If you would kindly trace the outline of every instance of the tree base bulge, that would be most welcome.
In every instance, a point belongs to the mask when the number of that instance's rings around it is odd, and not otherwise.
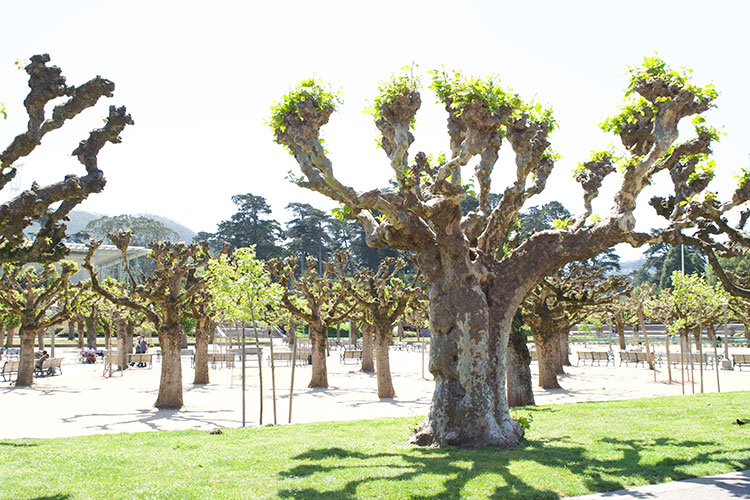
[[[457,426],[452,429],[445,428],[437,432],[429,417],[417,427],[408,442],[420,446],[438,447],[442,445],[451,445],[469,449],[486,447],[510,448],[519,446],[525,431],[515,419],[509,418],[497,423],[492,416],[488,415],[480,425],[466,425],[461,427]]]

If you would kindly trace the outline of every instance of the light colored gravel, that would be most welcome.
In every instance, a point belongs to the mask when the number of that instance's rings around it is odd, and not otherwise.
[[[155,362],[153,369],[134,368],[108,378],[102,378],[102,365],[74,364],[75,349],[57,349],[65,355],[62,375],[37,379],[32,388],[16,388],[7,382],[0,382],[0,401],[3,411],[0,439],[28,437],[51,437],[109,433],[188,429],[208,429],[242,426],[240,368],[211,369],[211,385],[194,386],[189,358],[183,358],[184,406],[181,410],[157,410],[153,406],[157,396],[161,364]],[[329,389],[307,389],[311,373],[310,366],[296,368],[292,422],[339,421],[383,417],[424,416],[429,408],[435,382],[421,378],[421,353],[391,351],[391,362],[397,399],[381,401],[377,396],[375,375],[361,373],[357,364],[340,364],[338,351],[332,351],[328,361]],[[536,402],[542,404],[619,399],[682,394],[680,383],[668,384],[665,366],[660,367],[655,383],[652,372],[642,367],[615,367],[611,366],[571,366],[560,379],[562,390],[535,390]],[[276,367],[277,423],[288,423],[291,367]],[[259,423],[258,365],[247,368],[246,425],[253,426]],[[722,391],[750,390],[750,369],[743,371],[720,371]],[[263,424],[274,423],[270,367],[263,365]],[[704,374],[704,391],[716,392],[716,372],[708,369]],[[532,362],[532,372],[536,381],[537,363]],[[679,381],[679,369],[674,377]]]

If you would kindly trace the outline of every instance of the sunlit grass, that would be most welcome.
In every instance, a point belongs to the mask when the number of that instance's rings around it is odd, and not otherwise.
[[[735,419],[750,419],[750,392],[740,392],[608,402],[531,407],[516,410],[517,414],[533,418],[522,447],[508,450],[492,449],[469,450],[416,448],[405,444],[414,418],[383,419],[342,423],[322,423],[246,429],[225,429],[222,435],[210,435],[205,431],[162,432],[47,439],[0,440],[0,498],[15,499],[161,498],[190,499],[318,498],[323,499],[385,498],[400,499],[487,498],[520,499],[577,495],[750,468],[750,426],[737,426]]]

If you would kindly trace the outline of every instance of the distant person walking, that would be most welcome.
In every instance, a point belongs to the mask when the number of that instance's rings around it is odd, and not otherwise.
[[[138,336],[135,349],[135,354],[145,354],[148,349],[148,344],[143,336]],[[145,367],[147,363],[140,362],[136,365],[139,367]]]

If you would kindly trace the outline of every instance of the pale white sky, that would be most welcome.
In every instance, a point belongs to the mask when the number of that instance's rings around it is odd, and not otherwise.
[[[266,123],[271,105],[300,80],[314,74],[343,91],[345,103],[324,131],[338,177],[361,190],[385,185],[391,174],[385,154],[374,147],[377,132],[370,117],[362,113],[376,92],[378,83],[414,60],[423,71],[443,66],[476,75],[498,74],[507,87],[553,106],[560,128],[552,137],[553,148],[562,154],[544,194],[530,200],[529,207],[557,198],[576,214],[582,210],[581,191],[572,180],[571,170],[594,149],[602,149],[615,139],[598,130],[597,124],[617,110],[626,85],[626,68],[657,52],[673,66],[693,68],[696,82],[713,82],[719,91],[718,108],[706,116],[727,134],[714,149],[719,172],[712,188],[726,194],[739,168],[748,166],[748,67],[745,60],[750,40],[745,2],[645,1],[410,2],[405,0],[370,2],[278,2],[271,5],[224,1],[200,2],[9,1],[0,3],[0,102],[4,102],[10,117],[0,123],[0,148],[25,128],[26,116],[21,103],[27,92],[25,73],[16,70],[14,62],[45,51],[73,85],[99,74],[116,82],[116,94],[46,138],[42,146],[24,161],[21,189],[35,181],[47,183],[84,170],[69,154],[92,128],[99,127],[109,104],[126,105],[136,124],[124,130],[122,145],[108,145],[100,155],[100,166],[109,182],[103,193],[89,197],[79,208],[108,215],[148,212],[167,216],[197,231],[210,231],[235,212],[230,196],[249,192],[267,198],[280,222],[289,218],[284,205],[295,200],[331,209],[330,201],[284,181],[287,171],[297,169],[294,160],[274,142]],[[412,153],[446,151],[445,114],[425,89]],[[511,173],[507,146],[493,177],[493,192],[502,192]],[[638,229],[648,229],[654,222],[644,194]],[[603,195],[595,210],[606,215],[611,197]],[[615,180],[604,186],[611,195]]]

